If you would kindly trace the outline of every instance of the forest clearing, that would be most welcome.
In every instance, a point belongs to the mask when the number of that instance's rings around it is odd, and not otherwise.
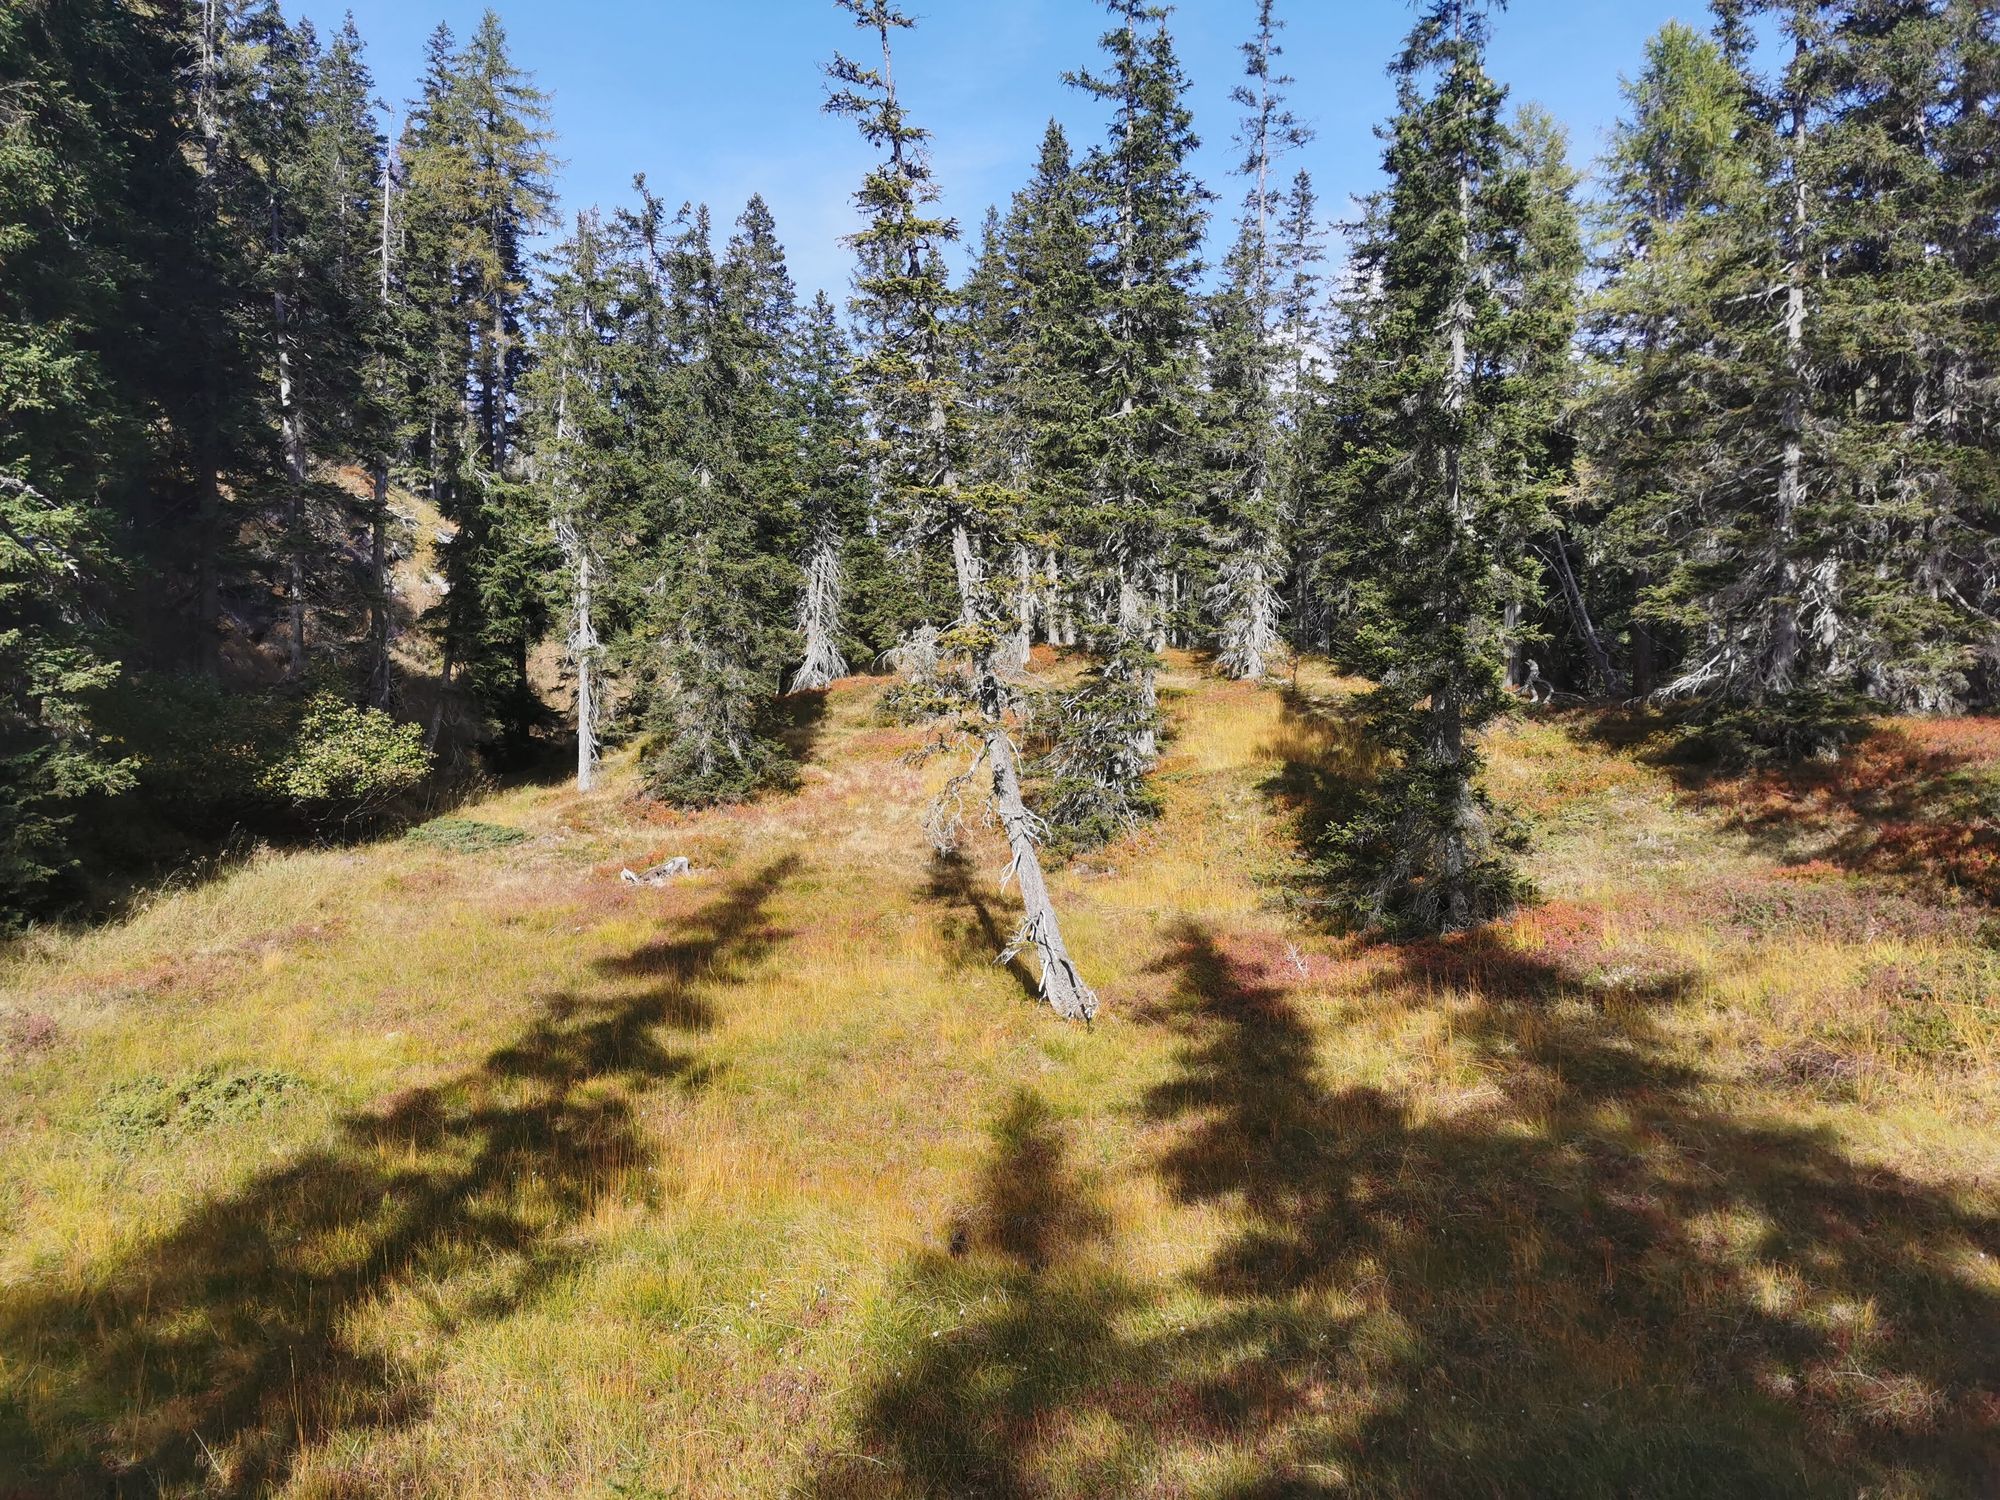
[[[1013,919],[990,829],[955,863],[908,839],[936,776],[905,761],[921,735],[880,720],[880,682],[843,680],[800,717],[801,789],[738,808],[670,817],[544,785],[499,792],[461,817],[527,835],[489,849],[403,841],[251,858],[105,929],[29,943],[6,962],[0,1469],[19,1494],[535,1495],[1981,1494],[1991,1490],[2000,1384],[2000,1028],[1985,890],[1995,874],[1957,819],[2000,781],[2000,735],[1976,723],[1889,725],[1856,756],[1881,778],[1685,787],[1584,714],[1520,716],[1496,734],[1492,779],[1533,818],[1542,904],[1480,932],[1397,946],[1332,935],[1315,919],[1297,836],[1368,774],[1347,683],[1307,666],[1294,689],[1224,683],[1174,657],[1159,822],[1061,870],[1056,889],[1104,1005],[1091,1028],[1065,1027],[994,954]],[[684,851],[696,875],[656,891],[619,882],[619,866]]]
[[[1994,0],[1021,0],[909,10],[897,0],[509,0],[0,0],[0,1500],[707,1500],[1222,1500],[2000,1496],[2000,10]]]

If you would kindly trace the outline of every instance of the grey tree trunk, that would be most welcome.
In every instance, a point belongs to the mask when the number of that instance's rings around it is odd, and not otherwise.
[[[974,662],[983,754],[991,770],[994,807],[1008,841],[1011,859],[1002,881],[1017,881],[1023,904],[1023,922],[998,961],[1007,962],[1030,945],[1038,952],[1041,996],[1065,1019],[1089,1021],[1097,1013],[1097,996],[1082,979],[1068,951],[1038,853],[1039,823],[1026,806],[1020,783],[1017,754],[1006,723],[1010,695],[995,657],[1002,648],[996,643]],[[963,521],[953,523],[952,548],[962,624],[976,624],[983,611],[986,586],[979,554]],[[947,470],[941,486],[948,492],[957,490],[956,476]],[[943,411],[933,410],[933,425],[942,432]]]
[[[197,469],[198,547],[196,594],[198,663],[202,673],[212,679],[221,676],[221,600],[219,555],[222,541],[222,511],[219,470],[210,445],[205,441]]]
[[[309,543],[307,524],[308,453],[302,413],[294,397],[291,361],[291,339],[286,298],[282,292],[273,292],[273,308],[277,378],[282,446],[288,481],[288,540],[287,581],[289,622],[288,675],[297,678],[304,673],[307,654],[306,562]]]
[[[435,751],[440,741],[442,728],[451,694],[454,674],[454,661],[448,647],[443,659],[437,698],[427,739],[427,748]]]
[[[1069,615],[1060,575],[1058,552],[1052,547],[1046,551],[1041,583],[1042,597],[1040,608],[1044,642],[1051,646],[1069,646],[1074,642],[1074,627]]]
[[[370,697],[377,707],[388,708],[394,692],[392,652],[393,636],[393,597],[388,566],[388,532],[391,521],[388,496],[390,474],[389,435],[378,433],[384,448],[372,467],[370,646]],[[378,231],[378,312],[385,325],[390,315],[395,139],[393,120],[383,158]],[[378,356],[376,375],[379,395],[386,401],[389,381],[386,353]]]
[[[1014,550],[1014,631],[1005,643],[1005,665],[1016,671],[1024,670],[1028,665],[1032,646],[1036,592],[1031,557],[1026,547],[1017,544]]]
[[[1624,677],[1617,669],[1607,648],[1595,627],[1569,555],[1564,537],[1559,531],[1551,538],[1550,552],[1571,618],[1588,653],[1601,690],[1609,694],[1621,693],[1625,687]]]
[[[1099,1007],[1096,995],[1084,981],[1068,951],[1036,850],[1036,829],[1021,792],[1015,748],[1002,720],[989,714],[985,748],[991,766],[994,802],[1013,854],[1009,872],[1019,885],[1024,909],[1023,923],[998,961],[1005,964],[1030,944],[1037,950],[1041,968],[1041,993],[1064,1019],[1090,1021]]]
[[[1806,115],[1804,100],[1795,99],[1792,112],[1792,197],[1787,234],[1786,296],[1784,321],[1786,390],[1780,417],[1783,444],[1775,514],[1776,592],[1773,600],[1772,631],[1762,686],[1780,695],[1791,688],[1796,673],[1799,639],[1797,592],[1800,580],[1793,552],[1803,493],[1806,297],[1805,239],[1808,211],[1806,186],[1798,149],[1805,137]]]
[[[576,707],[577,745],[577,789],[583,793],[593,790],[598,754],[596,732],[596,706],[592,673],[597,642],[594,632],[592,614],[592,581],[589,551],[579,539],[576,549],[577,586],[572,648],[576,661],[578,678]]]
[[[217,411],[220,403],[213,373],[204,374],[206,397],[197,476],[199,528],[196,591],[198,665],[207,677],[218,678],[222,668],[220,561],[222,530],[220,439]],[[202,14],[194,96],[195,129],[201,140],[201,179],[205,210],[212,217],[217,213],[217,178],[221,131],[219,107],[219,48],[220,0],[201,0]]]
[[[392,632],[392,594],[388,565],[388,531],[390,520],[388,497],[389,474],[386,460],[378,460],[372,471],[370,586],[368,631],[369,647],[369,700],[380,708],[388,708],[393,690],[391,654]]]
[[[1150,645],[1154,629],[1149,618],[1149,595],[1128,574],[1121,571],[1117,604],[1119,632],[1125,639]],[[1155,665],[1149,658],[1141,670],[1138,684],[1143,702],[1150,715],[1157,712],[1157,686]],[[1133,749],[1142,764],[1150,765],[1158,753],[1157,732],[1150,727],[1136,734]]]

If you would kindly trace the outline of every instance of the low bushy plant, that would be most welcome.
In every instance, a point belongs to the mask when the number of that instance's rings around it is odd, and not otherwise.
[[[308,699],[283,753],[260,773],[257,784],[261,791],[317,816],[348,816],[380,805],[418,785],[429,774],[432,758],[417,724],[398,722],[377,708],[356,706],[327,691]]]

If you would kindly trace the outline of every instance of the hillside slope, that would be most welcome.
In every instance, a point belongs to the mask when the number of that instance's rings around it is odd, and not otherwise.
[[[2000,1487],[2000,959],[1987,943],[1974,832],[1934,820],[1989,785],[1991,743],[1962,726],[1957,761],[1908,765],[1877,805],[1823,783],[1682,786],[1584,719],[1518,721],[1495,743],[1495,789],[1532,815],[1543,905],[1460,941],[1377,947],[1318,928],[1297,845],[1367,769],[1340,682],[1310,673],[1296,693],[1217,683],[1176,665],[1161,823],[1058,874],[1068,937],[1106,1006],[1094,1030],[1063,1026],[993,957],[1012,921],[990,832],[958,863],[934,863],[917,832],[930,769],[905,758],[923,736],[876,721],[877,684],[841,683],[801,731],[811,758],[798,794],[692,818],[549,787],[500,793],[466,816],[528,835],[271,855],[156,901],[122,925],[16,944],[0,965],[0,1495],[993,1495],[1990,1494]],[[660,890],[622,884],[616,872],[681,853],[698,873]]]

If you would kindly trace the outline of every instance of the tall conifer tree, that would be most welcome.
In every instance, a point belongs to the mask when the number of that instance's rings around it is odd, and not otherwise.
[[[1175,573],[1194,518],[1198,389],[1196,286],[1207,197],[1188,160],[1198,144],[1186,100],[1187,84],[1166,25],[1171,8],[1144,0],[1102,0],[1113,24],[1099,39],[1106,59],[1102,73],[1076,71],[1067,81],[1112,108],[1108,139],[1086,161],[1099,246],[1100,308],[1109,333],[1108,363],[1100,383],[1105,415],[1091,498],[1080,529],[1115,600],[1112,630],[1099,649],[1106,721],[1125,727],[1123,745],[1114,744],[1116,780],[1134,784],[1157,754],[1156,649],[1165,642]]]
[[[1246,111],[1238,136],[1238,171],[1249,182],[1235,245],[1229,257],[1227,284],[1215,300],[1208,333],[1211,450],[1217,471],[1216,577],[1209,596],[1218,634],[1218,665],[1232,678],[1260,680],[1280,642],[1278,618],[1285,565],[1282,549],[1277,372],[1279,353],[1272,326],[1283,272],[1280,224],[1283,191],[1274,178],[1275,163],[1312,137],[1286,104],[1286,89],[1295,81],[1281,72],[1275,0],[1259,0],[1256,33],[1244,47],[1247,81],[1232,92],[1232,99]]]
[[[1359,386],[1345,478],[1380,563],[1355,653],[1381,684],[1368,698],[1370,735],[1396,757],[1365,811],[1329,832],[1330,868],[1353,891],[1357,913],[1372,924],[1420,932],[1466,927],[1506,912],[1521,889],[1506,852],[1511,836],[1481,788],[1476,737],[1504,703],[1504,605],[1532,591],[1520,555],[1525,535],[1544,523],[1542,498],[1530,480],[1548,415],[1534,376],[1539,324],[1517,302],[1529,194],[1500,115],[1505,92],[1486,74],[1487,14],[1481,0],[1429,0],[1395,63],[1398,111],[1384,131],[1387,184],[1355,253],[1373,306],[1347,357]]]
[[[855,544],[864,534],[866,520],[858,416],[852,393],[851,351],[831,300],[821,291],[806,311],[801,329],[798,365],[799,489],[805,514],[798,626],[803,655],[789,686],[793,692],[822,688],[851,669],[844,649],[850,636],[847,600]]]

